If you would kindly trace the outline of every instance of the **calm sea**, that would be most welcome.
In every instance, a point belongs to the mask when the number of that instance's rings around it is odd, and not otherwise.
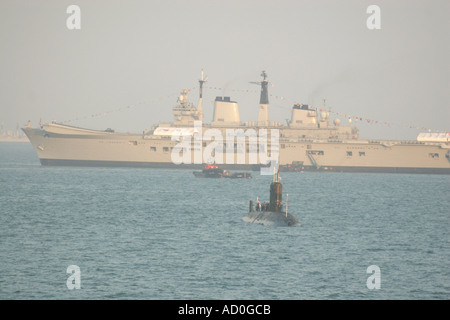
[[[283,192],[289,194],[289,211],[301,222],[301,226],[293,227],[260,226],[243,221],[250,199],[268,200],[271,178],[253,171],[253,179],[196,179],[190,170],[111,168],[42,167],[30,143],[0,143],[0,299],[328,299],[450,299],[450,175],[434,175],[327,173],[282,173]],[[79,266],[79,279],[80,289],[69,290],[67,268],[73,265]],[[369,277],[379,285],[379,289],[369,289],[367,283]],[[379,267],[379,273],[367,273],[368,266]]]

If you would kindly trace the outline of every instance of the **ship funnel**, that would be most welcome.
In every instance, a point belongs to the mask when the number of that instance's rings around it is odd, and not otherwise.
[[[240,121],[239,110],[237,102],[231,101],[230,97],[221,97],[217,96],[215,100],[214,107],[214,112],[212,125],[219,126],[226,125],[224,126],[237,125],[241,125]]]
[[[317,114],[316,110],[310,108],[308,105],[296,103],[292,108],[291,122],[289,124],[290,127],[316,127],[318,126],[317,119]]]

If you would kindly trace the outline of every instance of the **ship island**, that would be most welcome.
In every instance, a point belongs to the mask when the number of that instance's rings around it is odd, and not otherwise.
[[[189,101],[188,90],[182,90],[172,111],[174,118],[172,122],[159,122],[141,133],[119,133],[109,128],[105,130],[95,130],[54,122],[35,128],[28,125],[22,129],[32,144],[42,166],[90,166],[113,167],[137,167],[201,169],[208,165],[215,164],[227,170],[260,170],[275,162],[279,171],[309,171],[450,174],[450,149],[449,134],[420,133],[416,140],[381,140],[360,138],[358,128],[354,125],[343,125],[339,119],[332,119],[329,112],[320,112],[312,106],[295,103],[291,109],[291,119],[285,123],[269,120],[269,85],[267,72],[262,71],[259,85],[261,90],[256,121],[241,122],[238,103],[227,96],[217,96],[214,101],[212,122],[205,123],[203,117],[203,92],[205,80],[203,69],[199,81],[199,94],[197,106]]]

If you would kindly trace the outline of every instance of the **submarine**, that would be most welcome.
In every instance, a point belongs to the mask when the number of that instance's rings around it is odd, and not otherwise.
[[[283,211],[282,194],[282,185],[279,181],[279,173],[275,173],[273,179],[273,181],[270,185],[270,202],[261,204],[257,199],[256,210],[254,208],[253,200],[250,200],[248,214],[243,219],[244,221],[263,225],[286,226],[293,226],[300,225],[299,221],[291,214],[287,212],[287,206],[285,211]]]

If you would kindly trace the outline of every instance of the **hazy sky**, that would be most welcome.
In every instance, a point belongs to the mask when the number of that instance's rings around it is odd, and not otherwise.
[[[40,121],[66,121],[70,124],[96,129],[112,128],[124,132],[139,132],[160,121],[172,121],[172,109],[181,90],[191,88],[191,102],[198,103],[198,80],[202,67],[208,76],[207,86],[221,89],[206,89],[204,93],[205,122],[211,122],[214,97],[218,95],[226,95],[239,102],[241,121],[256,121],[259,99],[258,87],[247,82],[260,80],[261,69],[267,71],[270,83],[270,118],[277,121],[288,119],[293,101],[312,104],[320,108],[324,99],[333,112],[391,124],[369,124],[366,120],[357,122],[362,137],[414,139],[421,130],[405,128],[410,126],[450,131],[450,0],[433,1],[295,0],[220,0],[147,1],[81,0],[0,0],[0,91],[0,122],[11,129],[30,120],[36,127]],[[81,30],[68,30],[66,7],[76,3],[81,9]],[[381,30],[369,30],[366,25],[368,5],[377,4],[381,10]]]

